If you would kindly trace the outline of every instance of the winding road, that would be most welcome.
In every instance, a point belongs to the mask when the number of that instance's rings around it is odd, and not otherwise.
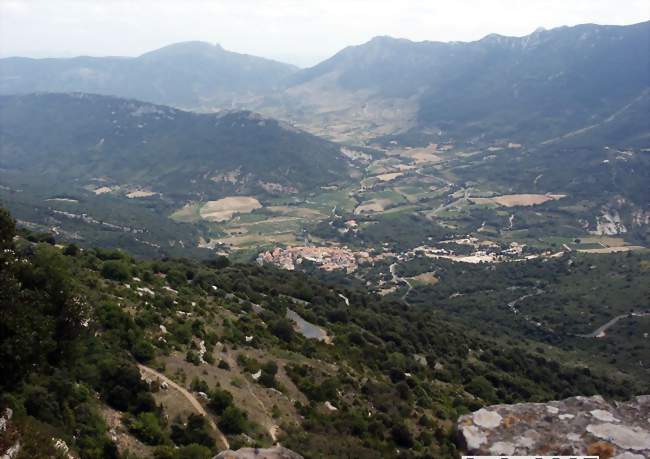
[[[209,424],[217,434],[219,439],[226,449],[229,449],[230,445],[227,439],[219,429],[213,419],[193,394],[163,374],[149,367],[139,364],[137,364],[143,376],[147,376],[151,378],[157,378],[167,383],[169,387],[179,392],[192,406],[198,413],[205,417]]]
[[[603,325],[592,332],[587,334],[579,334],[575,336],[585,338],[600,338],[605,337],[607,330],[614,325],[620,320],[625,318],[650,316],[650,311],[643,311],[639,312],[635,312],[618,315]]]
[[[397,264],[396,262],[391,264],[389,268],[390,274],[391,272],[393,282],[398,283],[403,283],[407,285],[407,291],[399,298],[403,301],[408,305],[410,303],[405,299],[413,288],[410,282],[405,278],[398,276],[395,271]]]

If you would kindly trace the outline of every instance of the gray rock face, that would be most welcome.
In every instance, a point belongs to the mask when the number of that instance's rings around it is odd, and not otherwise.
[[[254,448],[241,448],[236,451],[228,450],[220,452],[214,459],[304,459],[302,456],[286,448],[279,446],[272,446],[274,447],[264,449]]]
[[[554,455],[596,455],[604,459],[631,459],[650,458],[650,395],[643,395],[626,402],[607,402],[601,396],[585,397],[576,397],[545,403],[529,403],[490,406],[459,418],[457,428],[460,444],[469,454],[496,455]]]

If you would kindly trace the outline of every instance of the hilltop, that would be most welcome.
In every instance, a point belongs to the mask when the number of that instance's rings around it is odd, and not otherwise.
[[[135,57],[89,57],[36,59],[17,57],[0,59],[0,94],[26,94],[36,92],[88,92],[137,99],[149,102],[187,108],[202,108],[229,107],[233,102],[272,90],[287,76],[297,70],[294,66],[254,56],[230,52],[217,45],[201,42],[185,42],[173,44]]]

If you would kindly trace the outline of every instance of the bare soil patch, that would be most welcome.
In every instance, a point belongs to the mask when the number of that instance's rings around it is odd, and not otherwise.
[[[587,253],[591,253],[595,254],[623,252],[638,250],[642,250],[646,248],[642,246],[635,246],[631,245],[629,246],[605,247],[600,248],[588,249],[579,249],[578,252]]]
[[[552,200],[558,200],[565,197],[567,195],[559,194],[514,194],[510,195],[504,195],[487,198],[480,198],[472,197],[468,199],[477,204],[494,204],[506,207],[529,206],[539,205]]]
[[[249,213],[262,207],[261,203],[256,198],[252,197],[240,196],[242,197],[228,197],[214,201],[209,201],[204,205],[202,207],[200,211],[201,218],[208,221],[220,222],[230,220],[236,213]]]
[[[157,193],[152,191],[144,190],[135,190],[126,194],[127,198],[133,199],[136,198],[141,198],[154,196],[159,194]]]
[[[414,276],[410,278],[408,278],[416,283],[426,284],[429,285],[433,285],[438,284],[439,280],[432,272],[428,272],[426,273],[422,273],[416,276]]]
[[[392,201],[389,199],[383,199],[374,199],[364,202],[357,207],[354,211],[355,214],[369,213],[376,212],[380,212],[384,211],[387,206],[391,204]]]
[[[394,172],[392,173],[388,173],[382,174],[375,176],[375,177],[381,181],[386,182],[391,181],[405,174],[402,172]]]

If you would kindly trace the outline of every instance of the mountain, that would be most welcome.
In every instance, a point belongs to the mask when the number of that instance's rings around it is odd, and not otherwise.
[[[290,122],[315,134],[338,140],[366,141],[383,136],[408,133],[399,140],[419,138],[419,143],[446,140],[486,140],[505,139],[520,143],[542,142],[600,123],[642,98],[641,112],[650,110],[648,99],[642,97],[650,86],[650,22],[624,26],[586,24],[549,30],[540,29],[525,37],[509,37],[493,34],[475,42],[418,42],[381,36],[361,45],[348,47],[313,67],[301,70],[287,64],[227,51],[219,46],[200,42],[177,43],[133,58],[120,57],[57,59],[6,58],[0,60],[0,94],[23,94],[37,91],[101,93],[186,108],[211,111],[220,108],[250,109]],[[648,136],[648,125],[637,120],[644,137]],[[631,139],[639,139],[638,129]]]
[[[209,108],[229,106],[232,101],[269,91],[278,85],[281,80],[297,70],[294,66],[258,57],[226,51],[220,46],[202,42],[186,42],[171,45],[134,58],[120,57],[81,57],[61,59],[33,59],[18,57],[0,59],[0,94],[22,94],[40,91],[55,92],[86,92],[138,99],[150,102],[188,108]]]
[[[363,136],[365,129],[377,134],[424,130],[447,137],[509,139],[520,142],[542,141],[598,123],[617,113],[642,96],[650,86],[650,22],[626,26],[583,25],[536,31],[525,37],[507,37],[494,34],[474,42],[417,42],[380,36],[362,45],[348,47],[322,63],[289,76],[285,92],[268,100],[268,113],[289,118],[305,126],[327,122],[334,127],[333,136]],[[643,108],[647,114],[650,108],[646,97]],[[648,125],[642,126],[647,136]]]
[[[107,184],[125,184],[134,187],[146,187],[169,195],[215,197],[225,193],[241,193],[271,188],[300,190],[345,179],[347,167],[338,146],[279,122],[250,112],[224,112],[216,114],[199,114],[137,101],[105,96],[76,93],[72,94],[42,94],[19,96],[0,96],[0,159],[4,169],[17,173],[42,176],[57,180],[73,180],[83,183],[99,177]]]

